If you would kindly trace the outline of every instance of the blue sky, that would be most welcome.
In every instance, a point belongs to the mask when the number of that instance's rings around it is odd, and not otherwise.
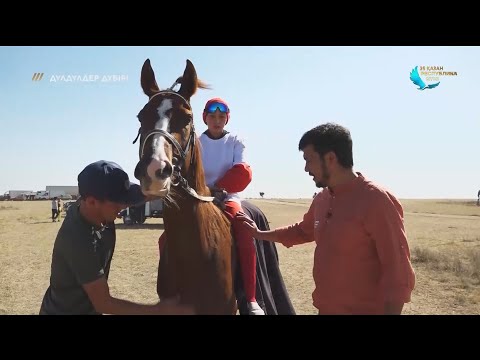
[[[332,121],[348,127],[353,136],[354,169],[391,190],[400,198],[475,198],[480,186],[480,167],[477,163],[480,131],[479,83],[480,47],[205,47],[0,47],[0,116],[2,138],[0,142],[0,193],[10,190],[44,190],[46,185],[76,185],[76,176],[88,163],[101,159],[117,161],[132,177],[138,157],[138,143],[132,144],[139,126],[136,116],[147,100],[140,87],[140,70],[146,58],[150,58],[159,86],[166,89],[183,73],[187,58],[192,61],[199,77],[212,86],[212,90],[200,90],[192,99],[196,129],[205,131],[201,115],[204,104],[211,97],[220,96],[229,103],[232,117],[226,129],[242,136],[246,140],[248,158],[253,170],[253,181],[244,193],[244,197],[258,197],[261,190],[266,197],[309,198],[318,190],[304,168],[302,154],[298,149],[298,141],[304,132],[321,123]],[[443,66],[443,71],[456,71],[458,76],[441,76],[439,87],[421,91],[409,80],[409,73],[416,66]],[[99,75],[123,75],[124,81],[75,82],[51,81],[55,75]],[[41,81],[31,81],[35,72],[45,73]]]

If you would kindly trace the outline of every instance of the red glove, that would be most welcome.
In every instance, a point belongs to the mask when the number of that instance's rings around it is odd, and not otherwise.
[[[240,192],[246,189],[246,188],[250,183],[252,179],[252,173],[251,169],[249,165],[245,163],[240,163],[242,164],[237,164],[227,171],[223,177],[217,181],[215,185],[216,187],[225,189],[229,193]]]

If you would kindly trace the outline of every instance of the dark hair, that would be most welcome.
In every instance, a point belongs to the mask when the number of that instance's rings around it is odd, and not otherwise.
[[[334,152],[340,165],[346,168],[353,168],[352,139],[348,129],[340,125],[333,123],[327,123],[316,127],[304,133],[299,143],[299,150],[303,150],[307,145],[313,145],[316,152],[322,156],[328,152]]]

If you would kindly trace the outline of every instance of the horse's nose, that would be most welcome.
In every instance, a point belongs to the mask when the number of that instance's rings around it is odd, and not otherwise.
[[[165,168],[156,170],[155,173],[156,177],[163,180],[171,176],[173,171],[172,165],[170,163],[166,162],[164,167]]]
[[[152,159],[150,163],[147,168],[147,172],[148,176],[152,179],[155,179],[164,180],[171,176],[173,171],[171,163],[169,161]]]

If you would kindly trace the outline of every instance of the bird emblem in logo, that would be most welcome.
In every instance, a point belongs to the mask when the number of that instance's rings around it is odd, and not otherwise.
[[[441,83],[439,82],[432,84],[426,85],[424,81],[421,78],[418,72],[418,66],[416,66],[410,73],[410,79],[415,85],[420,86],[416,89],[420,90],[431,89],[436,87]]]

